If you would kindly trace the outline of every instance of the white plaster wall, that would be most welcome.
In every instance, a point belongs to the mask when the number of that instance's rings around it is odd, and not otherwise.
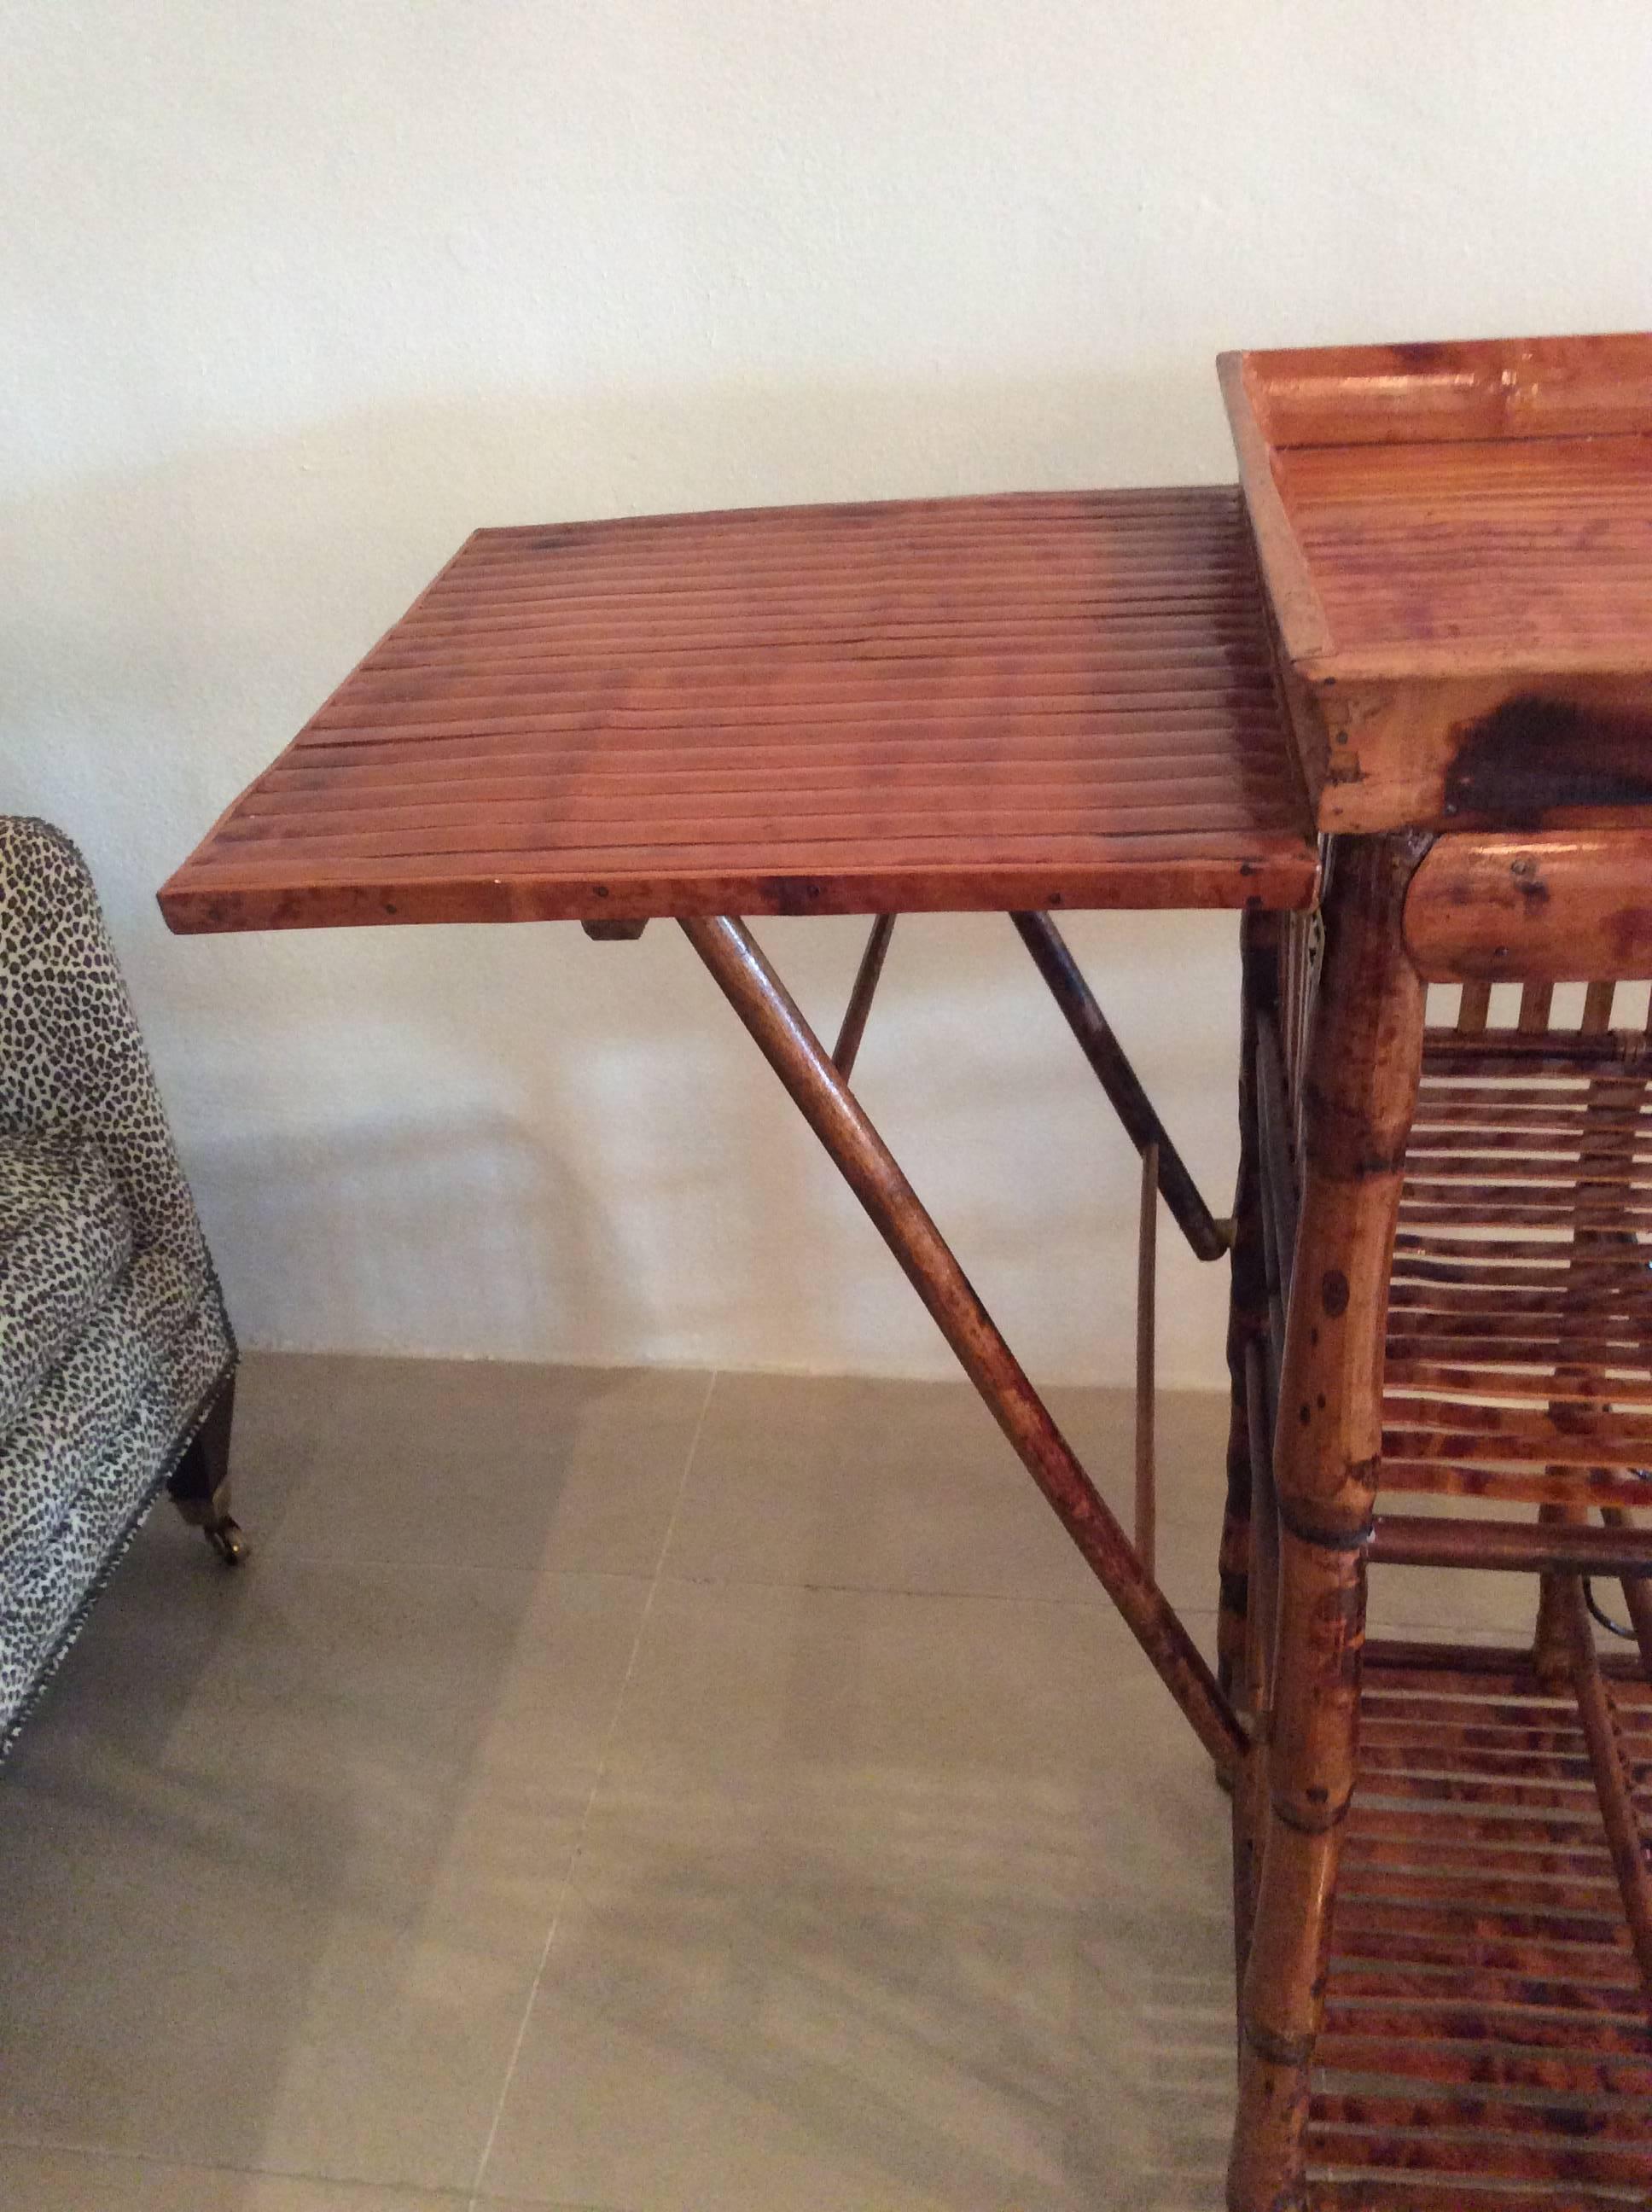
[[[2,29],[0,804],[47,812],[79,836],[100,878],[242,1332],[253,1343],[941,1372],[927,1322],[673,932],[596,948],[570,926],[172,940],[152,906],[154,887],[473,525],[731,504],[1230,475],[1211,358],[1222,345],[1628,326],[1646,320],[1652,251],[1652,14],[1612,0],[9,0]],[[1054,1376],[1128,1373],[1134,1164],[1005,924],[981,918],[902,925],[863,1060],[862,1090],[1036,1370]],[[1194,1167],[1219,1200],[1231,1179],[1232,924],[1131,917],[1076,921],[1072,933]],[[1223,1282],[1167,1244],[1162,1349],[1169,1380],[1218,1379]],[[821,922],[763,932],[823,1022],[847,988],[857,926]]]

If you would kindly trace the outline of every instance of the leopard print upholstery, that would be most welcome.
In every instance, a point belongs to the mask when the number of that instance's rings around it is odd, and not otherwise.
[[[0,1133],[0,1436],[10,1428],[35,1389],[92,1315],[133,1254],[132,1221],[100,1149],[92,1141],[62,1133]]]
[[[20,1720],[76,1633],[85,1611],[234,1370],[235,1342],[90,877],[72,843],[46,823],[0,815],[0,1746],[9,1747]]]

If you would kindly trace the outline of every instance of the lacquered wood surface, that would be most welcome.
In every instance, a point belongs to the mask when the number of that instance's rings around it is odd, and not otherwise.
[[[1225,356],[1221,373],[1302,755],[1321,827],[1366,832],[1403,827],[1625,826],[1652,807],[1652,335]]]
[[[1272,680],[1259,591],[1237,495],[1224,487],[761,510],[478,532],[162,890],[167,921],[185,932],[391,921],[1093,906],[1305,905],[1316,875],[1304,800]]]
[[[1331,648],[1320,655],[1321,672],[1429,672],[1435,659],[1457,674],[1578,662],[1582,668],[1652,669],[1652,435],[1311,447],[1277,453],[1275,474],[1330,629]]]

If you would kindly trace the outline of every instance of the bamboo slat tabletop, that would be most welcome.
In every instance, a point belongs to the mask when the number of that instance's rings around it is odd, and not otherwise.
[[[1237,493],[1218,487],[1013,495],[739,511],[477,532],[216,826],[160,894],[168,924],[186,932],[366,923],[986,908],[1307,905],[1316,881],[1308,808],[1273,684],[1259,585]]]

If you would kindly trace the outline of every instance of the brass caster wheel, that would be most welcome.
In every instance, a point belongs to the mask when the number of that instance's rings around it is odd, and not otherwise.
[[[218,1523],[207,1528],[204,1532],[208,1544],[226,1566],[234,1567],[242,1565],[248,1554],[248,1546],[239,1524],[232,1518],[226,1516]]]

